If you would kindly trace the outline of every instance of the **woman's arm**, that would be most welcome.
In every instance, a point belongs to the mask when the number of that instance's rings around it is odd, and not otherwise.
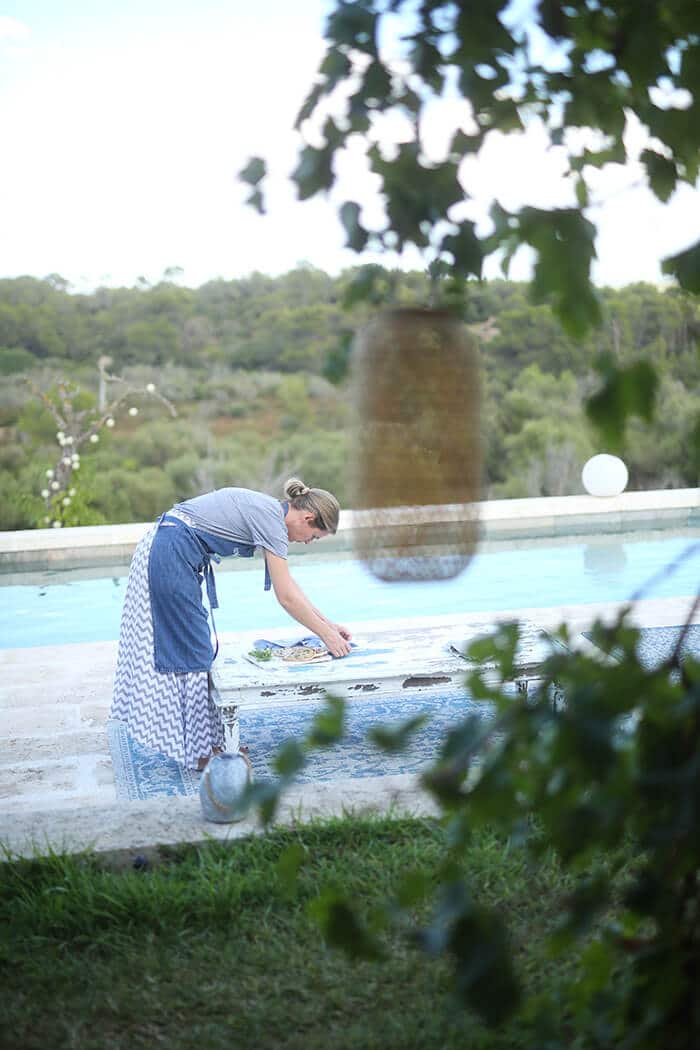
[[[328,621],[312,604],[290,574],[287,561],[269,551],[264,551],[275,595],[279,603],[292,617],[319,636],[333,656],[338,657],[345,656],[350,652],[349,635],[344,629]]]

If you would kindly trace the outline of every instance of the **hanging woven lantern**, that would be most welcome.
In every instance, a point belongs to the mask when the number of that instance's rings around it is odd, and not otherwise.
[[[356,554],[377,577],[386,580],[416,580],[454,577],[468,565],[478,539],[477,502],[480,498],[481,466],[479,435],[479,386],[476,348],[463,323],[449,313],[424,309],[395,309],[377,316],[358,334],[354,356],[354,384],[357,415],[353,478],[354,542]]]

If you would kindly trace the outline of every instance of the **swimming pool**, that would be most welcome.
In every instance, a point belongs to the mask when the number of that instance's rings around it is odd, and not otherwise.
[[[445,615],[628,600],[651,580],[643,598],[680,597],[695,594],[700,582],[700,528],[690,527],[643,534],[637,532],[530,541],[525,544],[486,544],[459,577],[446,581],[389,584],[378,581],[351,558],[302,556],[291,560],[292,573],[314,604],[339,622],[415,616]],[[84,580],[72,572],[43,574],[40,582],[0,584],[0,646],[6,649],[112,640],[117,639],[128,566],[114,570],[114,575]],[[220,607],[215,614],[218,632],[286,626],[293,623],[270,592],[263,592],[263,562],[256,558],[252,566],[227,568],[224,562],[216,571]],[[672,573],[663,574],[663,568],[680,559],[687,552]]]

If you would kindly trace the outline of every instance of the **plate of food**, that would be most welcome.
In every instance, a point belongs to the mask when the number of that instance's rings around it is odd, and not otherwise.
[[[246,654],[246,659],[257,666],[279,670],[284,666],[297,666],[330,662],[333,658],[331,654],[317,638],[306,638],[299,641],[289,644],[268,641],[263,639],[257,640],[252,649]]]

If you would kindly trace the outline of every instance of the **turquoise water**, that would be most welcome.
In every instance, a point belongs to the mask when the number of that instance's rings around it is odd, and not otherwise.
[[[700,529],[686,529],[679,532],[661,532],[643,540],[634,534],[582,537],[479,552],[461,575],[450,581],[388,584],[376,580],[358,562],[345,558],[311,559],[308,555],[290,560],[291,572],[313,603],[332,619],[343,622],[414,616],[426,616],[628,600],[653,579],[641,597],[657,598],[693,595],[700,584]],[[126,568],[119,576],[96,579],[74,579],[69,573],[53,575],[50,583],[0,586],[0,646],[10,648],[116,640],[126,583]],[[257,558],[251,570],[216,572],[220,606],[215,615],[219,632],[293,625],[270,592],[263,592],[263,562]],[[671,573],[662,570],[680,558],[684,551],[689,553]]]

